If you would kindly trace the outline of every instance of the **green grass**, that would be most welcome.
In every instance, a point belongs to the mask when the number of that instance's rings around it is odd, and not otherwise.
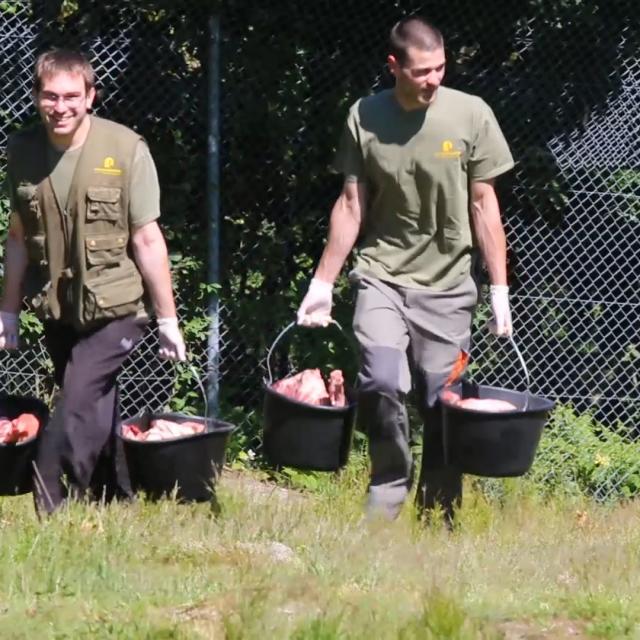
[[[357,459],[341,476],[324,475],[313,492],[302,493],[263,483],[249,473],[225,472],[219,484],[220,514],[207,505],[179,505],[169,500],[156,503],[141,501],[104,507],[77,505],[41,523],[34,516],[30,496],[0,499],[0,637],[22,639],[103,639],[290,638],[295,640],[488,638],[640,638],[640,527],[640,508],[636,502],[605,506],[570,498],[538,498],[523,480],[500,483],[499,497],[492,498],[470,481],[454,532],[436,523],[427,528],[418,525],[409,506],[396,523],[364,522],[361,512],[367,471]]]

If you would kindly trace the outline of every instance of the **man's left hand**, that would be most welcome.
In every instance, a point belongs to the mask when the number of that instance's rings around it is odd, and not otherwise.
[[[178,325],[178,321],[176,317],[170,317],[168,318],[158,318],[157,321],[159,337],[159,357],[165,359],[182,361],[186,361],[186,349],[184,341]]]
[[[509,287],[506,285],[490,285],[490,302],[493,315],[493,319],[490,323],[490,331],[499,337],[512,336],[512,321],[509,300]]]
[[[4,311],[0,311],[0,349],[17,349],[18,345],[19,329],[18,314]]]

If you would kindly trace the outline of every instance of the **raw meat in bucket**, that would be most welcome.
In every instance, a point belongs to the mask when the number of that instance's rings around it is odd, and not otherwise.
[[[164,419],[155,419],[150,421],[150,427],[145,431],[141,430],[137,425],[123,425],[122,431],[122,435],[126,438],[133,440],[146,442],[170,440],[198,434],[205,432],[205,425],[194,421],[176,422]]]
[[[17,444],[30,439],[36,436],[40,426],[38,418],[34,414],[24,413],[11,420],[5,417],[0,417],[0,444]]]
[[[463,398],[457,393],[448,388],[459,380],[468,363],[469,357],[469,353],[463,350],[460,350],[458,357],[445,384],[445,388],[441,395],[441,399],[448,404],[460,408],[488,412],[497,412],[516,411],[517,407],[510,402],[503,400],[491,398]]]
[[[461,408],[487,412],[495,412],[516,411],[517,407],[510,402],[503,400],[491,398],[461,398],[459,394],[449,390],[444,390],[441,396],[446,403]]]
[[[274,382],[271,387],[276,391],[300,402],[322,406],[342,407],[346,405],[346,400],[344,386],[344,378],[341,370],[334,370],[330,372],[328,387],[326,384],[319,369],[306,369],[299,373]]]
[[[344,388],[344,378],[341,370],[334,370],[330,372],[328,385],[328,389],[331,405],[340,407],[346,405],[346,400]]]

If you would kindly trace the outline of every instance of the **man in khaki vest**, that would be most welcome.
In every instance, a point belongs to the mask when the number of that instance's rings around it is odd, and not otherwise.
[[[50,421],[41,436],[36,462],[36,505],[50,513],[72,496],[106,500],[131,493],[120,445],[113,432],[118,420],[117,376],[125,359],[142,335],[148,320],[144,301],[149,299],[157,318],[161,357],[177,360],[185,359],[185,347],[177,320],[166,245],[157,222],[159,215],[159,188],[155,167],[144,140],[135,132],[119,124],[89,115],[95,96],[93,68],[80,52],[56,49],[42,54],[36,61],[33,96],[42,123],[11,136],[8,147],[8,184],[12,210],[6,247],[3,297],[0,303],[0,349],[18,347],[18,316],[25,293],[44,324],[44,339],[53,362],[55,379],[62,390]]]
[[[368,434],[371,469],[367,512],[395,519],[410,490],[414,473],[404,398],[413,383],[424,423],[423,459],[417,495],[419,513],[439,505],[450,521],[461,494],[461,473],[444,463],[438,396],[461,349],[469,350],[472,315],[479,295],[472,273],[472,260],[477,246],[485,262],[491,283],[491,303],[497,335],[512,333],[506,274],[506,242],[494,186],[495,178],[513,167],[512,156],[491,110],[481,98],[440,86],[446,69],[443,37],[437,29],[417,16],[401,20],[391,31],[388,65],[395,78],[395,88],[358,100],[350,110],[334,167],[345,176],[343,189],[332,210],[328,241],[306,295],[298,311],[298,323],[308,326],[325,325],[331,317],[333,284],[357,242],[356,266],[350,275],[357,292],[353,327],[361,349],[358,403],[359,427]]]

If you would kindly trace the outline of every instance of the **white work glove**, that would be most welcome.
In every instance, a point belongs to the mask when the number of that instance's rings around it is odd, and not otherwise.
[[[19,328],[18,325],[18,314],[2,311],[0,311],[0,349],[16,349],[18,345]]]
[[[165,359],[182,361],[186,360],[186,349],[184,341],[178,325],[178,321],[176,317],[169,317],[167,318],[158,318],[157,320],[159,339],[159,357]]]
[[[493,320],[489,322],[490,331],[495,335],[501,337],[512,335],[512,322],[509,301],[509,287],[506,285],[490,285],[490,302],[493,315]]]
[[[307,292],[297,312],[297,323],[302,326],[311,327],[327,326],[331,320],[333,285],[320,279],[313,278],[310,284]]]

